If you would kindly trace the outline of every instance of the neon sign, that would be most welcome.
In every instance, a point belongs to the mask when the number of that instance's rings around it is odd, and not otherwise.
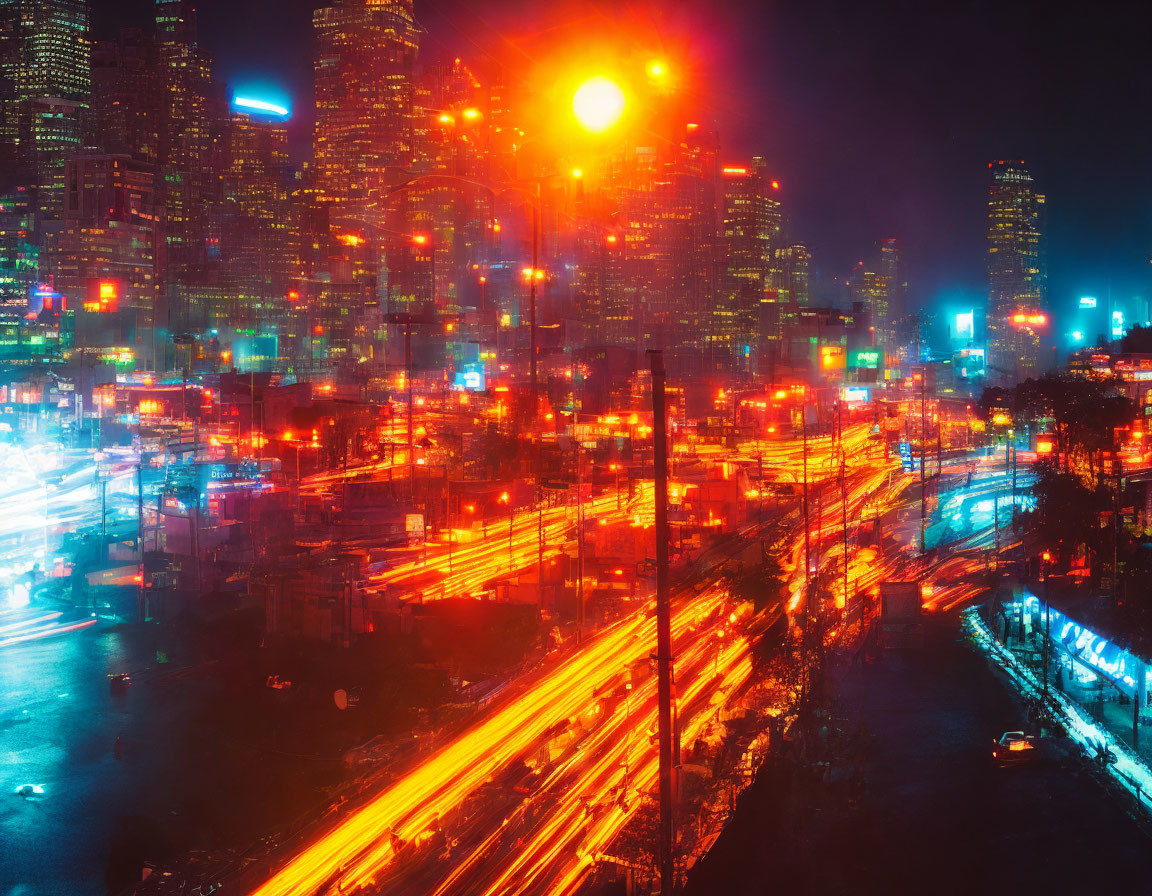
[[[288,118],[290,113],[287,107],[266,101],[248,97],[236,96],[233,100],[233,104],[236,108],[256,112],[261,112],[277,116],[283,118]]]

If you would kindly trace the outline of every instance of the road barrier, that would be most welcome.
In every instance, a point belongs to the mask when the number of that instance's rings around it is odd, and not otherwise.
[[[1063,693],[1051,688],[1045,690],[1032,671],[1019,662],[1015,655],[1000,643],[979,614],[980,607],[972,607],[962,612],[962,620],[976,647],[988,655],[1014,683],[1022,695],[1040,705],[1090,757],[1113,755],[1116,761],[1103,763],[1104,767],[1122,789],[1134,797],[1141,808],[1152,818],[1152,771],[1124,742],[1096,723]]]

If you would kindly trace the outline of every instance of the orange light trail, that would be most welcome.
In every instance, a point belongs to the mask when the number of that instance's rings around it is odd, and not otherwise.
[[[564,661],[518,681],[504,703],[315,839],[252,892],[253,896],[307,896],[379,888],[399,874],[417,873],[398,860],[393,835],[407,843],[424,843],[430,831],[513,762],[533,762],[544,745],[589,710],[624,671],[644,666],[655,642],[650,600],[623,619],[594,635]],[[421,888],[428,893],[574,893],[641,803],[638,794],[652,790],[657,776],[656,748],[649,736],[656,717],[654,676],[648,675],[575,746],[563,752],[512,816],[522,818],[527,805],[542,807],[544,813],[518,838],[514,851],[502,852],[510,817],[491,821],[476,842],[430,872],[438,882]],[[692,740],[751,677],[750,645],[737,631],[728,631],[730,594],[716,582],[697,593],[685,588],[674,593],[673,633],[683,739]],[[428,565],[445,574],[446,592],[464,592],[482,578],[536,562],[538,513],[534,508],[513,519],[513,540],[519,559],[507,560],[508,539],[494,522],[490,539],[458,548],[449,574],[446,557],[438,553]],[[870,505],[900,494],[905,485],[890,467],[865,460],[863,451],[847,452],[850,515],[857,518]],[[810,453],[810,484],[823,477],[826,494],[822,507],[812,503],[815,558],[824,557],[821,541],[840,531],[840,491],[829,477],[830,463],[814,472]],[[637,508],[617,506],[612,491],[592,501],[591,513],[626,521]],[[549,545],[571,525],[566,506],[544,510]],[[803,524],[794,510],[784,549],[794,558],[803,550]],[[794,444],[776,443],[789,467],[796,460]],[[645,516],[651,512],[651,483],[639,493]],[[411,576],[423,569],[414,563],[386,574]],[[590,805],[607,808],[589,817]],[[832,446],[823,444],[825,458],[832,458]]]

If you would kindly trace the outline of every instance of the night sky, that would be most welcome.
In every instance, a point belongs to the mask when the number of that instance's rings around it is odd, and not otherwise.
[[[700,117],[718,120],[728,161],[742,161],[754,152],[767,156],[778,175],[797,236],[812,246],[823,283],[840,277],[881,238],[895,235],[905,243],[912,300],[939,307],[978,304],[983,300],[984,228],[988,160],[1023,157],[1049,199],[1049,299],[1057,314],[1084,294],[1147,298],[1152,292],[1152,163],[1152,69],[1146,61],[1150,13],[1144,4],[1095,3],[1067,9],[1052,3],[1012,3],[978,0],[957,4],[915,2],[671,3],[656,5],[478,0],[416,0],[417,17],[428,30],[425,54],[462,55],[479,69],[496,60],[511,73],[518,61],[582,34],[638,28],[688,58]],[[292,95],[297,146],[307,147],[311,98],[310,15],[315,3],[292,0],[207,0],[199,5],[202,42],[216,54],[219,75],[231,84],[268,83]],[[93,0],[93,31],[102,36],[121,24],[144,24],[151,15],[148,0]]]

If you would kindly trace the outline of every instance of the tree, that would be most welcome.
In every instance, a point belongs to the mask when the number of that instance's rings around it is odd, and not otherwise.
[[[1037,501],[1036,510],[1021,516],[1020,525],[1026,528],[1035,528],[1045,544],[1055,549],[1064,560],[1070,559],[1080,544],[1085,544],[1094,559],[1111,544],[1111,529],[1100,527],[1101,513],[1113,509],[1113,496],[1104,484],[1087,485],[1079,475],[1058,468],[1054,462],[1044,462],[1037,465],[1039,474],[1033,490]]]
[[[781,599],[786,586],[779,562],[773,557],[769,556],[758,566],[730,572],[726,578],[728,588],[735,600],[752,602],[756,613],[760,613],[769,608],[777,605]]]
[[[1135,324],[1123,337],[1121,341],[1121,351],[1125,353],[1140,354],[1152,353],[1152,327],[1143,326],[1139,324]]]
[[[979,401],[979,405],[983,418],[989,418],[995,408],[1006,408],[1011,406],[1011,395],[1009,390],[1002,387],[993,386],[984,388]]]
[[[1114,448],[1115,428],[1129,425],[1133,419],[1134,409],[1132,402],[1118,390],[1118,380],[1079,377],[1063,373],[1026,380],[1013,388],[1011,398],[1012,414],[1018,426],[1026,422],[1038,427],[1046,422],[1056,439],[1058,451],[1064,459],[1066,471],[1085,464],[1090,479],[1099,485],[1107,472],[1102,468],[1100,452]]]

